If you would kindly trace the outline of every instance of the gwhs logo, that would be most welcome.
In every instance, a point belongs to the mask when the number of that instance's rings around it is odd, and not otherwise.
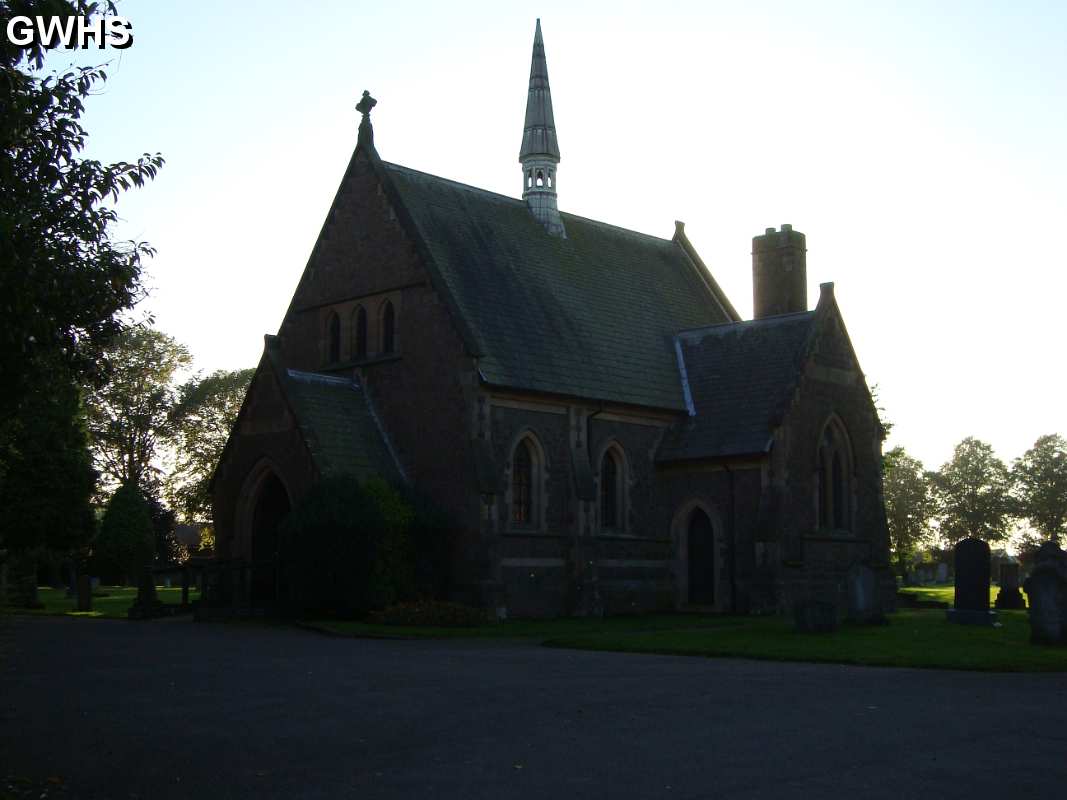
[[[46,48],[54,47],[58,44],[68,49],[86,49],[95,45],[99,50],[109,46],[116,49],[126,49],[133,45],[132,25],[125,17],[113,16],[101,16],[90,19],[85,16],[45,17],[14,16],[7,22],[6,31],[8,41],[15,46],[24,47],[36,44]]]

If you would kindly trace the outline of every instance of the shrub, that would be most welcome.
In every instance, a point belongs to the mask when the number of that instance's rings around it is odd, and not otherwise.
[[[456,603],[431,600],[423,600],[414,602],[398,604],[368,615],[368,621],[377,624],[405,626],[461,627],[474,627],[487,622],[486,612]]]
[[[145,565],[151,563],[156,548],[149,507],[145,499],[135,484],[128,482],[119,487],[109,500],[93,550],[93,569],[108,582],[120,582],[136,576]]]

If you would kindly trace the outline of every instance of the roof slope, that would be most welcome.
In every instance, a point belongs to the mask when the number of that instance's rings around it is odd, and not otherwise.
[[[814,326],[816,311],[800,313],[714,326],[682,332],[677,337],[677,354],[691,400],[691,418],[665,437],[657,457],[661,461],[755,454],[767,452],[776,418],[798,379]]]
[[[522,201],[380,161],[473,339],[484,381],[495,385],[666,409],[685,409],[672,340],[677,330],[727,321],[731,318],[711,293],[711,277],[700,273],[678,242],[641,234],[568,214],[562,214],[569,237],[565,239],[548,235]]]
[[[357,383],[346,379],[294,370],[285,370],[281,381],[285,393],[307,446],[321,475],[349,474],[361,481],[376,475],[396,482],[402,475],[366,396]]]

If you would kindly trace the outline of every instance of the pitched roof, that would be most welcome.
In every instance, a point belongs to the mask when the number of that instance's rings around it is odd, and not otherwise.
[[[656,459],[666,461],[757,454],[768,451],[773,427],[799,377],[816,317],[815,310],[799,313],[713,326],[683,332],[677,335],[676,353],[691,416],[663,439]]]
[[[705,269],[692,261],[681,242],[649,236],[569,214],[562,214],[568,238],[550,237],[522,201],[388,163],[378,162],[415,230],[475,350],[484,382],[494,385],[672,410],[685,409],[673,346],[675,331],[732,320],[734,311]]]
[[[321,475],[349,474],[361,481],[375,475],[395,482],[403,476],[368,398],[357,383],[348,379],[289,369],[280,372],[280,381],[307,446]]]

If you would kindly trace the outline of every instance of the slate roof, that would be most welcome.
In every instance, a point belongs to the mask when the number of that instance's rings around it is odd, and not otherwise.
[[[523,201],[379,161],[421,240],[476,351],[483,380],[493,385],[671,410],[686,409],[672,340],[676,331],[731,320],[713,294],[714,280],[691,260],[679,242],[650,236],[564,213],[567,238],[548,236]]]
[[[691,416],[663,439],[656,460],[667,461],[758,454],[768,451],[773,427],[798,379],[808,348],[809,337],[814,327],[815,311],[712,326],[680,332],[677,337],[677,359],[687,389]]]
[[[322,476],[345,474],[352,475],[361,481],[375,475],[396,482],[402,477],[398,464],[366,395],[357,383],[348,379],[288,369],[281,373],[283,388],[305,441]]]

